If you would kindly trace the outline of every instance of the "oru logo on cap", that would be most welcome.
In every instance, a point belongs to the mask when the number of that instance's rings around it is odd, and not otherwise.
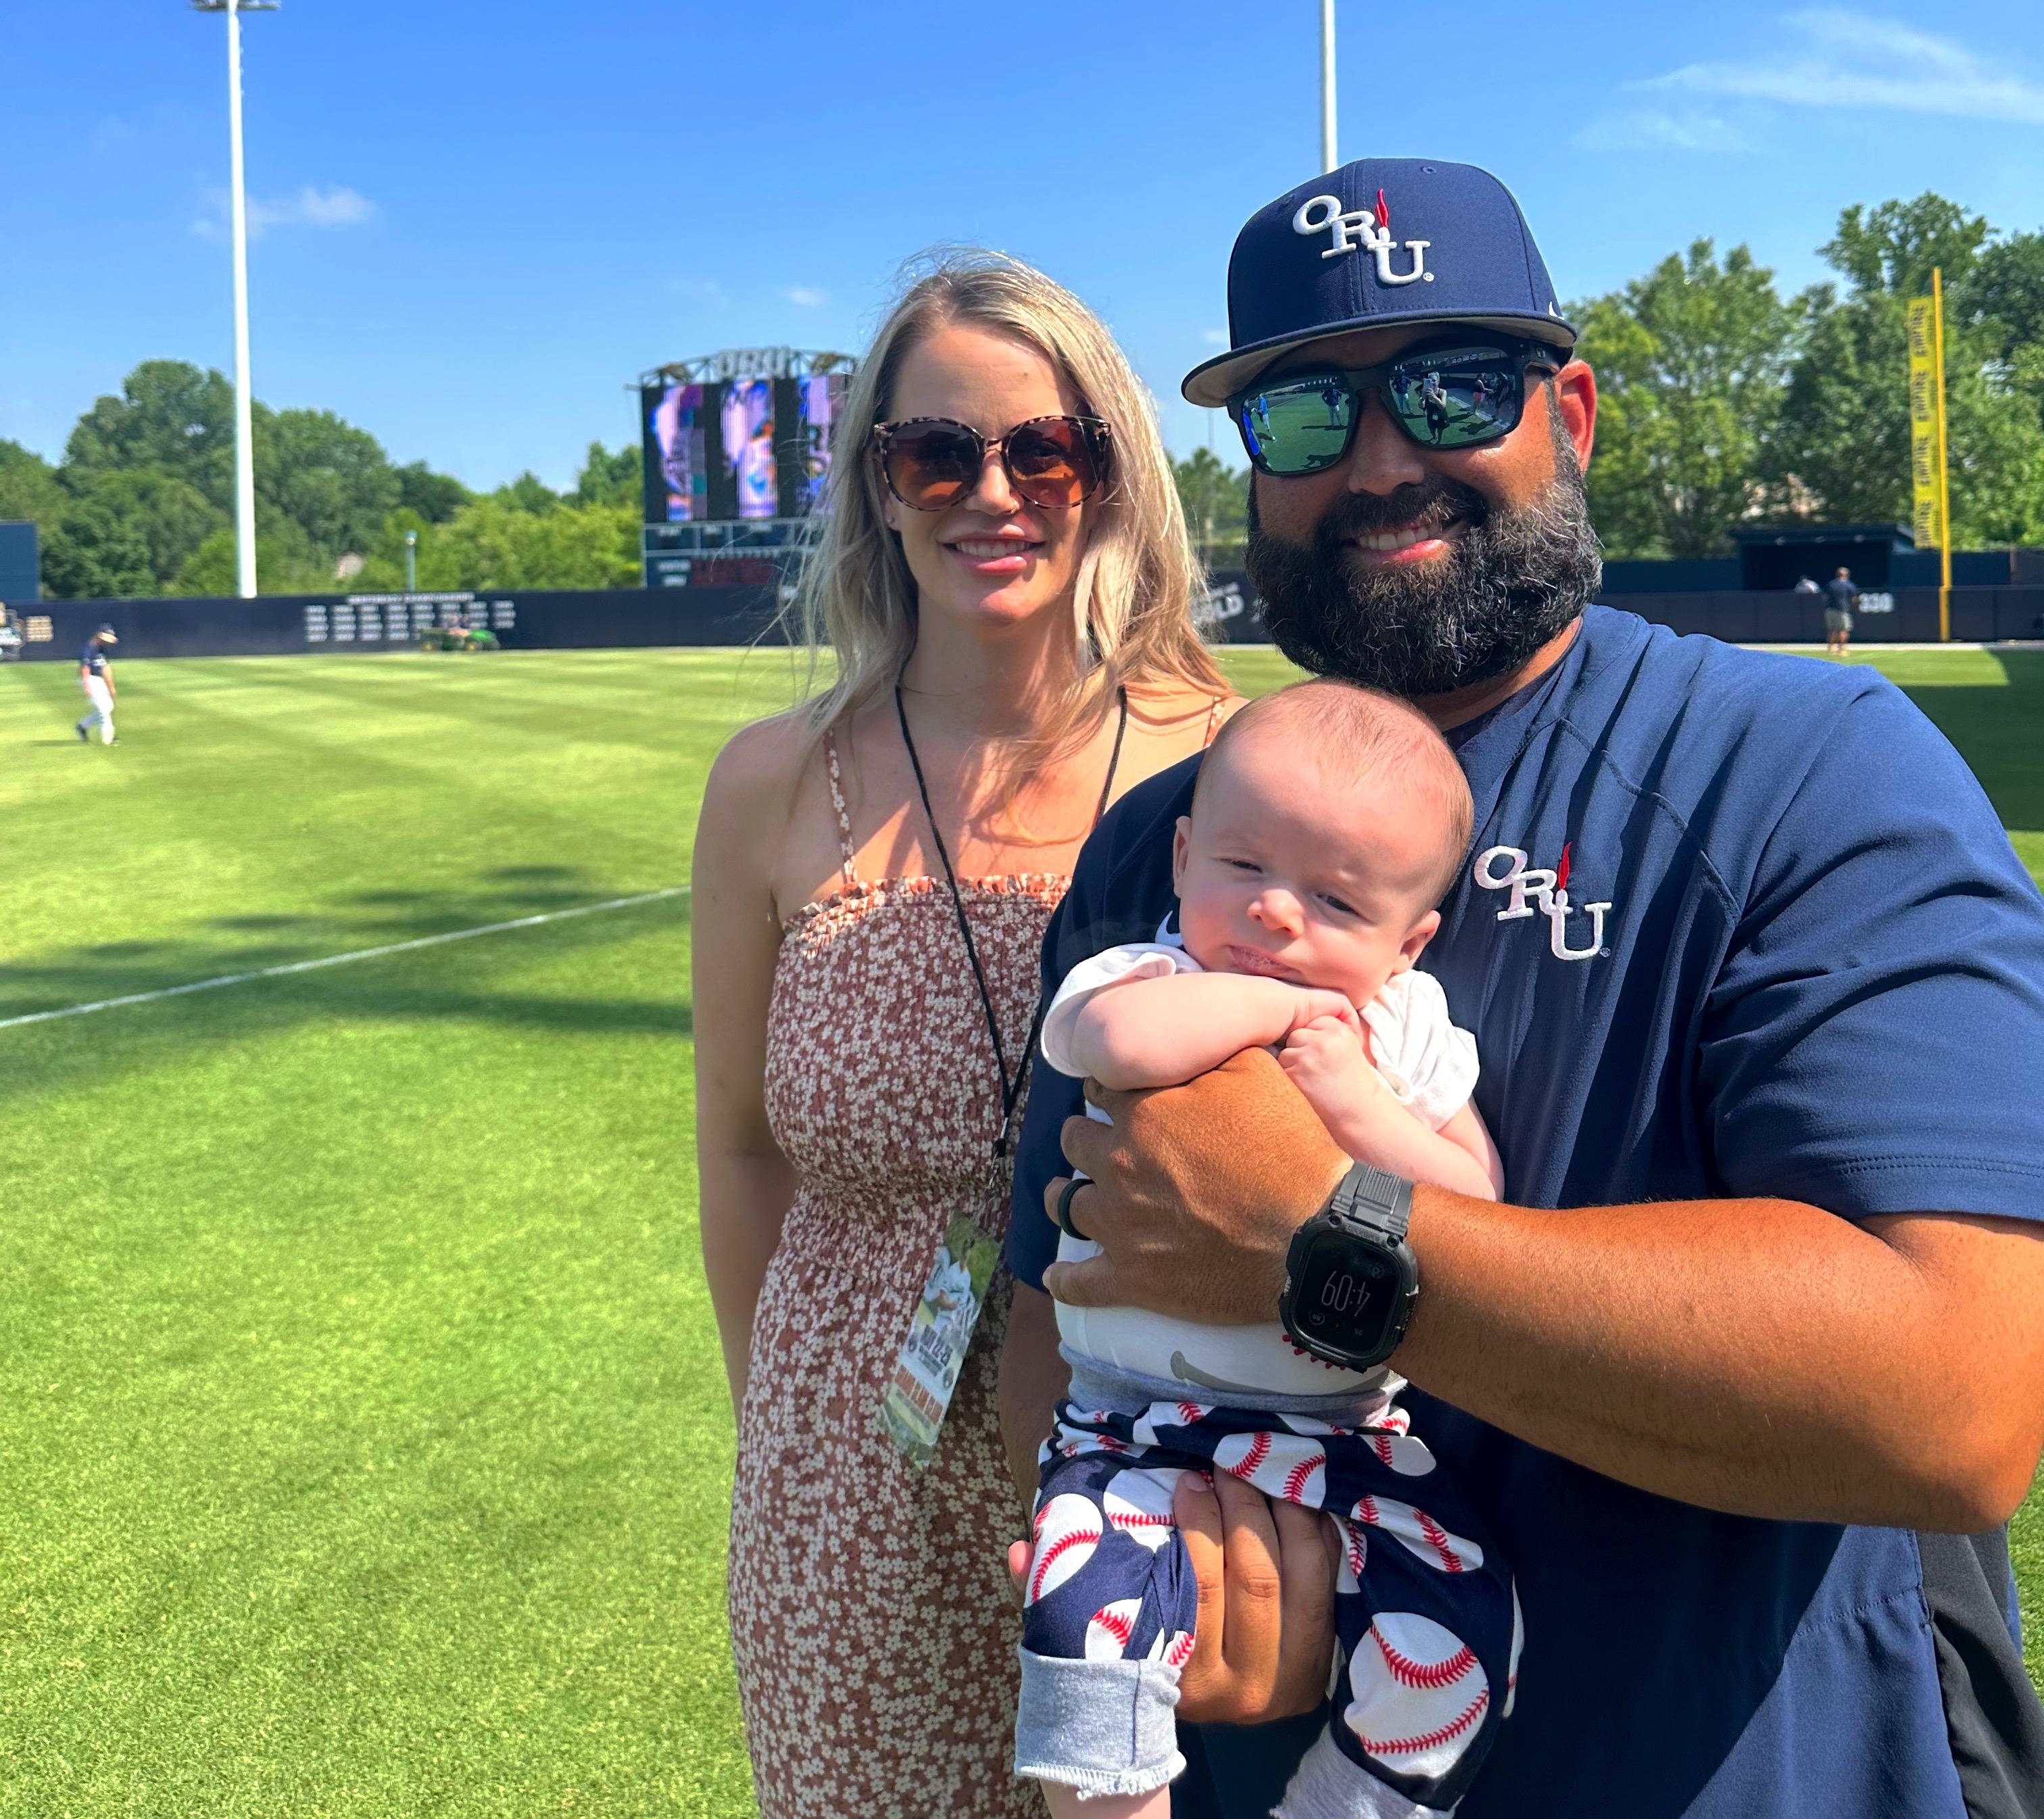
[[[1401,286],[1423,280],[1432,283],[1435,275],[1425,269],[1425,252],[1432,243],[1427,240],[1408,240],[1402,243],[1412,256],[1411,270],[1401,274],[1393,271],[1391,261],[1397,244],[1389,230],[1389,213],[1381,187],[1377,191],[1374,209],[1345,211],[1339,198],[1325,194],[1311,198],[1299,208],[1293,220],[1293,232],[1304,237],[1328,233],[1332,244],[1320,256],[1326,260],[1364,249],[1374,256],[1377,282],[1385,286]]]

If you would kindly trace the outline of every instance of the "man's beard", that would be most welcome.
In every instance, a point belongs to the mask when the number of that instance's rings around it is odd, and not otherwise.
[[[1246,566],[1262,600],[1264,624],[1281,652],[1306,671],[1365,683],[1406,698],[1441,694],[1512,672],[1570,625],[1600,588],[1601,549],[1590,523],[1576,451],[1556,425],[1556,478],[1544,493],[1522,507],[1499,506],[1470,486],[1437,476],[1386,494],[1345,494],[1317,524],[1310,545],[1295,544],[1262,532],[1251,487]],[[1343,540],[1361,533],[1442,526],[1459,519],[1463,526],[1440,556],[1420,563],[1357,566]]]

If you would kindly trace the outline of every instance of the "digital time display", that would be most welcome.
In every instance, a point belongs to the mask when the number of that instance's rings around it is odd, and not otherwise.
[[[1402,1294],[1397,1274],[1389,1262],[1358,1256],[1354,1247],[1328,1233],[1310,1245],[1298,1290],[1293,1302],[1293,1317],[1316,1339],[1346,1352],[1366,1352],[1375,1348],[1385,1334]]]

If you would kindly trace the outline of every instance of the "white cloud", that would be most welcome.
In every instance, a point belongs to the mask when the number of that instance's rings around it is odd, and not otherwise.
[[[1708,94],[1804,106],[1888,110],[2027,124],[2044,124],[2044,86],[2009,68],[2007,60],[1982,56],[1954,40],[1896,21],[1836,7],[1800,11],[1785,16],[1786,54],[1693,63],[1631,87],[1639,90]]]
[[[1208,329],[1202,332],[1202,339],[1207,344],[1218,348],[1225,348],[1230,344],[1230,339],[1227,331],[1216,329]]]
[[[299,227],[326,229],[359,225],[375,217],[376,206],[353,189],[340,186],[325,189],[307,184],[286,197],[270,198],[251,196],[247,200],[248,229],[252,240],[273,229]],[[214,189],[206,192],[208,213],[193,223],[193,231],[205,239],[224,239],[228,231],[230,200],[225,190]]]
[[[797,285],[791,287],[785,293],[789,301],[801,307],[812,308],[821,307],[828,302],[828,292],[807,286]]]
[[[1666,149],[1700,152],[1744,152],[1755,149],[1753,142],[1739,128],[1718,116],[1689,109],[1671,110],[1656,106],[1608,110],[1573,137],[1573,144],[1589,150]]]
[[[2044,83],[1953,39],[1904,23],[1841,7],[1822,7],[1783,15],[1766,48],[1742,58],[1700,61],[1623,87],[1627,97],[1593,118],[1572,140],[1577,147],[1596,151],[1654,150],[1739,152],[1758,150],[1770,117],[1789,107],[1904,113],[2029,125],[2044,124]]]
[[[336,187],[325,190],[307,184],[287,198],[275,199],[251,198],[248,205],[252,233],[275,227],[296,226],[327,228],[358,225],[372,218],[377,212],[374,204],[350,187]]]

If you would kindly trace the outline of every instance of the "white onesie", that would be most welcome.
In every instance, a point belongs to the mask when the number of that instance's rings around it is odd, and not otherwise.
[[[1208,1391],[1285,1395],[1343,1395],[1380,1383],[1383,1372],[1359,1374],[1324,1363],[1298,1350],[1278,1323],[1210,1327],[1134,1308],[1085,1309],[1058,1304],[1055,1310],[1061,1339],[1068,1351],[1133,1374]],[[1392,978],[1362,1012],[1372,1062],[1394,1097],[1431,1129],[1438,1130],[1467,1102],[1479,1074],[1474,1039],[1453,1024],[1442,988],[1431,975],[1412,968]],[[1082,1075],[1070,1054],[1072,1035],[1082,1009],[1097,992],[1141,979],[1204,970],[1169,929],[1168,918],[1155,941],[1112,948],[1075,966],[1063,980],[1045,1016],[1040,1046],[1046,1061],[1068,1077]],[[1058,1260],[1076,1260],[1097,1255],[1098,1246],[1061,1234]],[[1106,1115],[1089,1104],[1088,1116],[1107,1123]]]

